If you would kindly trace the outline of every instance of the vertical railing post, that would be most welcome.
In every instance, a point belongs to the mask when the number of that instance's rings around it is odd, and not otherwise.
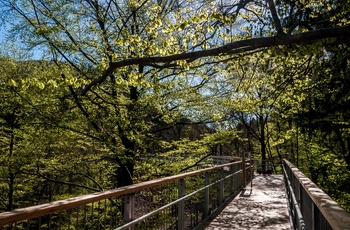
[[[177,225],[178,230],[181,230],[185,229],[185,201],[183,200],[178,203],[178,227]],[[178,183],[178,198],[180,198],[186,195],[185,186],[185,181],[184,179],[180,179]]]
[[[295,178],[294,182],[298,185],[294,187],[296,191],[294,191],[294,194],[296,194],[297,202],[299,206],[301,214],[305,217],[304,221],[306,221],[306,214],[303,212],[308,212],[308,207],[305,208],[305,205],[304,200],[305,200],[304,196],[308,195],[307,194],[305,190],[303,188],[301,184],[293,174],[292,173],[292,177]],[[303,226],[299,225],[299,229],[302,229],[302,227]],[[292,172],[290,168],[291,174]],[[313,212],[312,210],[311,212]]]
[[[127,223],[135,219],[135,198],[134,194],[129,194],[124,197],[124,221]],[[131,230],[135,228],[132,226],[128,229]]]
[[[245,157],[245,153],[243,153],[242,156],[242,189],[246,187],[246,168]]]
[[[316,212],[315,214],[315,205],[313,201],[311,203],[311,218],[312,216],[311,221],[311,226],[312,224],[311,229],[313,230],[317,230],[316,227],[316,220],[317,222],[320,218],[319,216],[315,216]]]
[[[300,206],[301,210],[302,213],[303,211],[303,206],[301,204],[303,203],[304,199],[303,195],[302,197],[303,192],[302,191],[303,187],[301,186],[300,182],[296,183],[298,184],[297,193],[296,191],[297,201]]]
[[[221,168],[220,171],[220,186],[219,190],[220,188],[219,193],[219,206],[223,203],[224,199],[224,179],[223,181],[224,175],[224,168]]]
[[[204,197],[205,195],[204,202],[205,202],[204,205],[204,218],[205,218],[209,216],[209,202],[210,198],[209,187],[207,187],[206,189],[205,187],[205,192]],[[209,183],[209,172],[206,172],[205,175],[205,185],[207,186]]]
[[[250,156],[250,180],[251,190],[253,185],[252,179],[253,181],[253,165],[252,154],[251,152],[249,158]]]
[[[235,181],[234,179],[235,175],[233,175],[235,171],[234,169],[234,165],[231,165],[230,168],[231,179],[230,182],[231,184],[230,189],[230,193],[233,194],[235,190]]]

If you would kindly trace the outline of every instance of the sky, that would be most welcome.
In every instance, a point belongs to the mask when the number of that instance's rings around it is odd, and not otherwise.
[[[0,54],[6,54],[7,52],[6,48],[7,48],[9,47],[5,45],[7,44],[4,44],[7,40],[8,31],[6,29],[8,28],[4,27],[7,25],[6,24],[4,25],[0,24],[0,49],[1,47],[0,52]]]
[[[8,32],[2,27],[4,26],[0,26],[0,43],[3,43],[5,39],[5,34]]]
[[[12,43],[13,44],[7,45],[5,44],[8,38],[7,39],[8,32],[4,26],[0,24],[0,54],[2,54],[9,55],[8,51],[10,51],[6,49],[11,49],[10,45],[12,46],[12,45],[17,43],[19,48],[20,45],[21,47],[21,42],[19,41]],[[30,59],[38,60],[41,59],[41,55],[42,53],[41,51],[37,49],[36,51],[34,48],[34,52],[33,55]],[[20,56],[24,54],[26,53],[22,53],[18,55]]]

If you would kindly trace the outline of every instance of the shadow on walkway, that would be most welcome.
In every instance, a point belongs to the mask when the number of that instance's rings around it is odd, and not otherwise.
[[[202,229],[210,230],[219,229],[238,229],[243,230],[250,229],[248,230],[258,229],[287,230],[291,229],[290,224],[286,196],[284,190],[283,175],[259,175],[253,179],[253,186],[251,190],[250,183],[246,188],[242,190],[241,194],[229,203],[217,216],[212,218]]]

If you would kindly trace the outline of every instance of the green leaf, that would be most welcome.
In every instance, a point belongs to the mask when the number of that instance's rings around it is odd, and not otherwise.
[[[190,22],[186,21],[182,23],[182,25],[181,23],[179,27],[183,30],[184,29],[190,24],[188,23]]]
[[[37,82],[38,87],[42,90],[45,88],[45,84],[41,82]]]
[[[17,86],[17,82],[14,80],[13,79],[9,79],[8,81],[8,85],[16,87]]]

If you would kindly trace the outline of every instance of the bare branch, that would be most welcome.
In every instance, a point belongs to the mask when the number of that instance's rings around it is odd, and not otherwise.
[[[198,164],[207,158],[213,155],[211,154],[213,153],[210,153],[206,155],[193,164],[187,167],[180,170],[179,173],[183,172],[194,167],[198,166]]]
[[[40,173],[39,168],[37,165],[38,169],[37,167],[37,173],[39,177],[40,175],[40,177],[45,179],[51,182],[57,183],[60,184],[70,185],[75,186],[81,188],[83,188],[97,192],[102,190],[100,189],[98,189],[87,186],[74,183],[70,182],[62,181],[54,179],[51,178],[44,175]]]
[[[277,14],[275,5],[273,0],[269,0],[269,5],[270,11],[272,15],[273,20],[277,31],[277,35],[283,35],[284,33],[279,19]]]

